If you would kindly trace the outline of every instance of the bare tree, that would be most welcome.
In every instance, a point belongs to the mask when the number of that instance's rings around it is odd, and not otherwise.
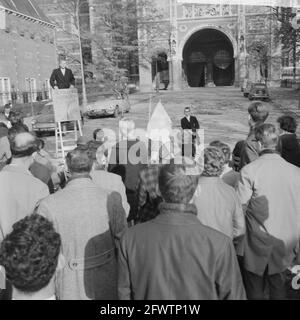
[[[273,12],[274,16],[278,22],[277,29],[276,27],[274,31],[275,35],[275,41],[282,45],[283,50],[291,59],[293,66],[293,68],[294,80],[296,76],[296,62],[299,57],[299,53],[297,49],[297,43],[299,40],[299,30],[294,29],[291,24],[292,20],[296,15],[292,8],[286,7],[273,7]]]
[[[102,75],[107,80],[112,80],[127,74],[132,65],[137,66],[144,61],[151,61],[151,56],[149,53],[153,51],[153,47],[157,45],[158,38],[163,38],[168,41],[170,30],[170,24],[167,22],[161,22],[163,17],[151,0],[103,0],[93,9],[97,10],[97,21],[94,21],[93,26],[89,25],[88,19],[79,19],[79,26],[75,15],[89,12],[89,5],[87,0],[62,0],[58,5],[61,11],[66,13],[71,24],[71,28],[68,31],[61,23],[60,26],[71,38],[80,34],[81,40],[83,47],[93,47],[93,63],[97,73]],[[71,61],[76,62],[80,62],[78,56],[74,56],[72,48],[67,49],[60,45],[59,49],[68,56]]]
[[[267,82],[269,73],[268,70],[270,65],[272,61],[272,57],[270,53],[270,48],[267,41],[259,40],[255,40],[257,41],[253,41],[247,48],[247,51],[249,55],[249,62],[256,71],[256,76],[259,72],[260,77],[260,81],[262,79],[266,82]]]

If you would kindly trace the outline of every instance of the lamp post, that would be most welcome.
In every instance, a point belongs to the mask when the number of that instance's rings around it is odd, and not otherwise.
[[[84,68],[82,50],[81,32],[80,29],[80,22],[79,13],[80,7],[83,3],[79,4],[80,0],[77,0],[76,5],[76,16],[78,31],[78,40],[80,56],[81,75],[82,79],[82,95],[83,99],[82,102],[84,111],[85,111],[87,104],[87,98],[85,81],[84,72]]]

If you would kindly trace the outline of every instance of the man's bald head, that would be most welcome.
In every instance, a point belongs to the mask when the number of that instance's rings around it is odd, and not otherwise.
[[[15,135],[12,140],[10,140],[11,151],[13,156],[13,158],[19,158],[31,156],[33,153],[37,151],[37,147],[38,145],[36,137],[31,134],[28,132],[22,132]]]

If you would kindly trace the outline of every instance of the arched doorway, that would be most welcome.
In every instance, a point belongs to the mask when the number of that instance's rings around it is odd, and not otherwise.
[[[156,89],[164,89],[166,90],[169,84],[169,65],[166,53],[162,52],[161,52],[156,55],[152,57],[152,65],[151,63],[152,69],[152,83],[154,83]]]
[[[202,29],[194,33],[187,41],[183,49],[183,68],[189,86],[192,87],[215,86],[228,86],[233,85],[235,72],[234,67],[234,52],[232,44],[228,37],[221,31],[215,29],[205,28],[207,29]]]

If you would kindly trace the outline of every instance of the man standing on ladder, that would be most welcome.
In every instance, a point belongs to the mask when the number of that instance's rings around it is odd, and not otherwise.
[[[66,59],[64,56],[60,56],[59,63],[59,67],[58,69],[54,69],[51,75],[50,80],[50,84],[53,89],[65,89],[74,88],[75,86],[75,79],[73,73],[71,69],[66,68]]]
[[[61,146],[63,158],[64,158],[64,144],[62,136],[68,132],[74,132],[72,131],[67,131],[67,124],[73,121],[74,125],[74,129],[75,137],[74,141],[77,141],[77,128],[79,128],[80,136],[82,133],[80,123],[80,116],[83,124],[83,116],[81,110],[78,119],[79,120],[75,120],[77,116],[74,117],[74,112],[77,113],[76,109],[72,103],[67,102],[67,106],[65,98],[73,100],[75,94],[78,102],[78,97],[77,90],[73,88],[75,88],[75,79],[72,70],[66,67],[66,57],[60,54],[59,59],[59,68],[53,70],[50,79],[50,84],[53,90],[53,98],[54,114],[56,109],[58,110],[57,113],[59,115],[56,121],[58,124],[58,128],[56,134],[56,156],[58,153],[58,136],[59,134]],[[56,99],[61,96],[63,105],[61,105]],[[65,116],[59,112],[59,108],[63,113],[65,108],[67,108]],[[70,142],[70,140],[65,140],[66,143]]]
[[[56,90],[57,89],[70,89],[75,88],[75,79],[72,70],[66,67],[67,63],[66,61],[66,57],[62,55],[60,55],[59,60],[59,68],[53,70],[53,71],[50,78],[50,84],[52,88],[52,89]],[[84,120],[83,117],[82,112],[80,112],[81,116],[82,125],[84,124]],[[66,128],[64,124],[64,126],[64,131],[67,131],[65,130]]]

